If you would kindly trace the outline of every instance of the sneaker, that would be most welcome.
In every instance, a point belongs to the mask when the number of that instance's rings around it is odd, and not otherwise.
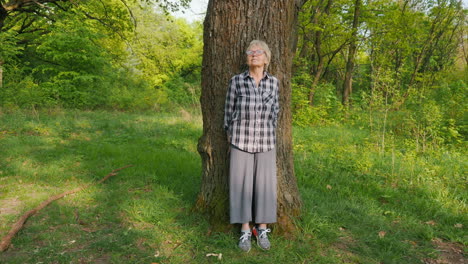
[[[267,233],[269,233],[272,231],[269,229],[259,229],[256,227],[254,227],[253,232],[254,236],[255,236],[257,241],[257,245],[264,250],[269,250],[271,245],[267,235]]]
[[[249,252],[251,248],[251,232],[241,232],[242,235],[241,236],[239,240],[239,244],[238,245],[241,250],[245,252]]]

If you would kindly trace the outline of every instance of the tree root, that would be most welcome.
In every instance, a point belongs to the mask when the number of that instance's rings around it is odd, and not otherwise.
[[[24,225],[28,218],[47,206],[54,201],[64,197],[64,196],[72,194],[80,191],[90,187],[91,186],[102,183],[111,177],[117,175],[117,172],[126,168],[134,166],[132,165],[128,165],[121,168],[116,169],[97,182],[87,185],[80,187],[74,189],[51,197],[47,200],[43,202],[38,206],[22,215],[20,219],[15,223],[8,234],[4,237],[2,239],[0,243],[0,252],[4,251],[10,246],[12,238],[22,229]]]

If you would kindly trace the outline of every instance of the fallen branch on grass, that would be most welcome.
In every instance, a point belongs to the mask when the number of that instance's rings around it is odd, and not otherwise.
[[[13,226],[8,234],[4,237],[2,239],[0,243],[0,252],[4,251],[10,246],[12,238],[16,235],[17,232],[23,228],[24,224],[28,218],[47,206],[54,201],[59,199],[65,196],[78,192],[87,188],[94,185],[99,184],[105,181],[109,178],[113,176],[117,175],[117,172],[126,168],[134,166],[132,165],[128,165],[121,168],[113,170],[113,171],[97,182],[68,191],[51,197],[47,200],[43,202],[35,208],[25,213]]]

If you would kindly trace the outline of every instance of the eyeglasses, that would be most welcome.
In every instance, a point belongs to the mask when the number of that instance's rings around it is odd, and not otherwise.
[[[249,56],[257,55],[261,55],[265,53],[265,51],[263,50],[257,50],[251,51],[253,50],[250,50],[245,53]]]

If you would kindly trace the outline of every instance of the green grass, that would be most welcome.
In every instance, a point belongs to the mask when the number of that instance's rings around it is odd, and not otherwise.
[[[304,202],[303,215],[296,221],[299,230],[294,239],[271,235],[273,250],[264,252],[255,247],[249,254],[242,254],[236,247],[237,233],[208,233],[209,227],[205,217],[190,211],[200,187],[201,163],[196,147],[202,128],[201,116],[187,114],[131,113],[96,111],[91,112],[63,110],[58,109],[38,112],[18,111],[0,113],[0,236],[5,235],[18,216],[37,205],[48,197],[100,179],[116,168],[132,165],[104,183],[57,201],[31,218],[13,241],[13,247],[0,255],[0,263],[362,263],[418,263],[445,257],[435,241],[467,253],[467,200],[466,151],[459,150],[419,153],[413,151],[401,140],[388,141],[386,151],[381,151],[375,143],[379,141],[366,130],[343,126],[335,127],[294,128],[295,169],[302,198]],[[205,256],[209,253],[223,253],[223,259]]]

